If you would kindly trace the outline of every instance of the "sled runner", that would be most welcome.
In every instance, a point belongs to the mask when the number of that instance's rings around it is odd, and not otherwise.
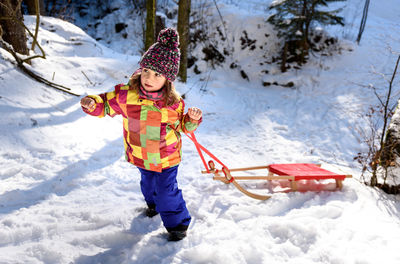
[[[263,166],[229,169],[221,161],[205,148],[198,143],[194,133],[191,132],[185,133],[194,143],[199,154],[206,169],[202,174],[214,174],[213,179],[221,181],[227,184],[232,183],[238,190],[252,198],[262,200],[267,200],[272,196],[256,194],[247,190],[236,181],[241,180],[266,180],[270,181],[274,180],[281,181],[290,181],[291,191],[297,191],[297,182],[303,180],[321,180],[334,179],[336,182],[336,189],[340,190],[343,186],[342,181],[353,176],[351,175],[337,174],[320,167],[320,165],[307,163],[279,164],[274,164]],[[259,170],[261,169],[268,170],[268,176],[233,176],[231,172],[247,171],[252,170]],[[202,151],[209,155],[213,159],[206,163]],[[219,170],[217,169],[213,160],[219,163],[223,167]]]

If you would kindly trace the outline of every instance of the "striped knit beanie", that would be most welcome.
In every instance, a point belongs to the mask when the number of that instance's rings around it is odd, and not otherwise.
[[[141,58],[140,63],[141,68],[147,68],[157,72],[163,75],[167,79],[172,82],[174,81],[178,73],[179,69],[180,58],[179,41],[179,36],[176,30],[172,28],[166,28],[159,32],[157,42],[152,45]]]

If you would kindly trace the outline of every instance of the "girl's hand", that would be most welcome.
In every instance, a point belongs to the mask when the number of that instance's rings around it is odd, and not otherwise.
[[[81,106],[86,109],[91,111],[95,109],[96,105],[96,103],[94,99],[86,96],[87,97],[82,98],[80,102]]]
[[[202,116],[202,111],[200,109],[195,107],[192,107],[188,109],[188,114],[190,118],[197,121],[198,119],[199,121]]]

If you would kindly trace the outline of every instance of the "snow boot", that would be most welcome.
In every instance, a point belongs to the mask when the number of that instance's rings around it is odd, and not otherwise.
[[[148,207],[145,212],[146,216],[151,218],[157,215],[158,213],[155,209],[156,206],[152,204],[153,205],[148,205]]]
[[[168,237],[168,241],[179,241],[186,237],[186,231],[170,231]]]
[[[178,227],[172,228],[167,228],[168,233],[168,241],[179,241],[186,237],[187,234],[186,231],[188,228],[188,226],[179,224],[181,225],[176,226]]]

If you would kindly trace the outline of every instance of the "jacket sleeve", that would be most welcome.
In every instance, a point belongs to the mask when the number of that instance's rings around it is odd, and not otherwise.
[[[188,132],[194,132],[198,127],[202,121],[202,117],[200,120],[195,120],[189,117],[188,113],[184,114],[183,115],[185,108],[185,104],[183,100],[184,99],[181,99],[177,110],[181,117],[180,123],[178,131],[187,133]]]
[[[122,112],[120,104],[118,101],[120,87],[123,85],[116,85],[114,91],[113,91],[97,95],[88,95],[88,97],[92,98],[95,100],[96,104],[94,109],[93,110],[89,110],[82,107],[82,110],[86,113],[90,115],[99,117],[103,117],[107,115],[114,117],[115,115],[122,114]]]

